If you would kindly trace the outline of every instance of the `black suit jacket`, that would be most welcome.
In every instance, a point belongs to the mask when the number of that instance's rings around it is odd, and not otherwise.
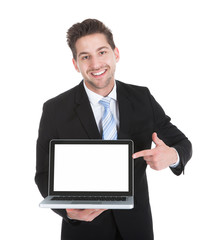
[[[147,88],[126,84],[116,80],[117,88],[117,96],[119,107],[119,111],[120,125],[118,135],[118,139],[132,139],[134,143],[135,152],[145,149],[150,149],[152,141],[152,133],[157,132],[158,136],[169,146],[175,147],[180,157],[180,164],[176,169],[171,169],[175,175],[180,175],[184,169],[187,162],[191,157],[192,151],[191,143],[181,131],[175,126],[171,124],[170,119],[152,96]],[[78,139],[96,139],[101,138],[100,134],[98,130],[90,104],[82,82],[79,85],[60,95],[46,102],[44,106],[39,129],[39,136],[37,142],[37,154],[36,173],[35,180],[43,197],[48,196],[48,168],[49,160],[48,156],[49,142],[53,138]],[[118,230],[124,240],[132,240],[153,240],[153,233],[152,220],[149,200],[147,180],[145,171],[147,166],[146,162],[142,158],[134,159],[135,167],[134,191],[135,207],[131,210],[109,210],[103,213],[90,223],[68,220],[65,210],[53,210],[63,217],[62,234],[62,239],[114,239],[113,235]]]

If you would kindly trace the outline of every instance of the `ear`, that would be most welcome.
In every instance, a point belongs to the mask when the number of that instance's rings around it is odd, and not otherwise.
[[[77,62],[73,57],[72,61],[75,68],[77,72],[80,72],[80,70],[77,64]]]
[[[115,47],[114,52],[116,60],[116,62],[118,62],[120,58],[120,56],[119,51],[117,47]]]

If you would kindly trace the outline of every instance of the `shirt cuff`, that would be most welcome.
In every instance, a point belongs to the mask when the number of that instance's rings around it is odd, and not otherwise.
[[[70,220],[74,220],[68,216],[68,215],[67,213],[67,218]]]
[[[175,168],[179,165],[180,161],[180,158],[178,153],[176,149],[174,147],[175,152],[176,150],[177,155],[177,159],[176,163],[173,164],[168,167]]]

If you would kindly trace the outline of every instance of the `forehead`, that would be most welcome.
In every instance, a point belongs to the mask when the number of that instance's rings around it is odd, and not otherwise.
[[[92,53],[93,52],[97,51],[99,48],[104,47],[111,48],[104,34],[100,33],[96,33],[94,34],[88,35],[80,38],[76,41],[75,48],[76,46],[77,55],[78,55],[82,52]]]

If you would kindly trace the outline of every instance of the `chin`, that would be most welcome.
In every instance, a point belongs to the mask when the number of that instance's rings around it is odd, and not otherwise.
[[[97,89],[102,89],[106,88],[111,85],[113,85],[114,80],[113,82],[111,77],[110,79],[105,80],[103,79],[96,79],[92,81],[88,80],[87,81],[88,84]]]

